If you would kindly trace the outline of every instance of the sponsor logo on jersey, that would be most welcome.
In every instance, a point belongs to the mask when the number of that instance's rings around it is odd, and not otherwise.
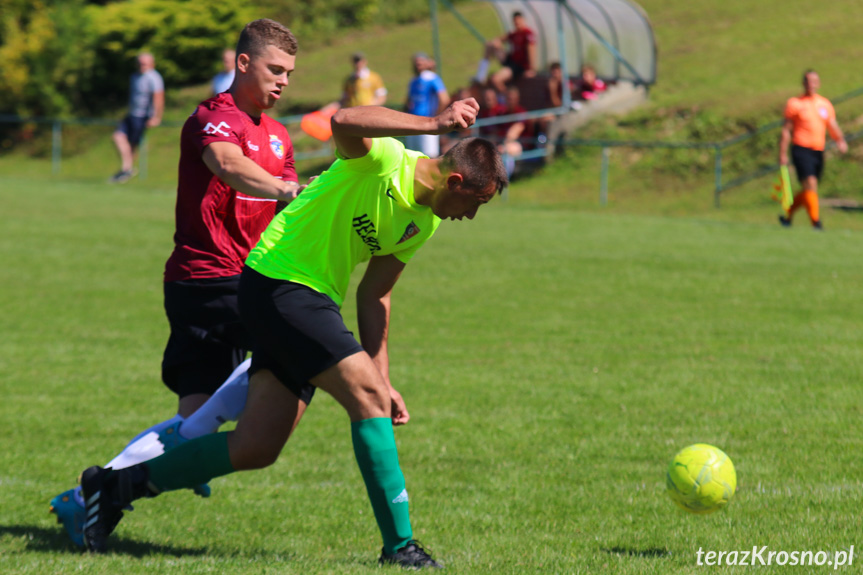
[[[253,151],[259,151],[260,147],[250,142],[248,142],[246,143],[248,148]]]
[[[283,159],[284,155],[284,145],[282,141],[275,135],[269,135],[270,140],[269,144],[271,149],[278,159]]]
[[[208,122],[204,129],[204,133],[211,135],[215,135],[217,134],[224,137],[228,137],[229,133],[224,130],[230,130],[231,128],[228,124],[222,121],[218,125],[214,125],[212,122]]]
[[[377,231],[373,222],[366,213],[361,216],[355,217],[352,221],[354,229],[361,239],[368,247],[372,255],[381,250],[377,235]]]
[[[420,231],[417,225],[412,221],[411,221],[406,228],[401,238],[397,243],[398,244],[402,243],[417,235]]]

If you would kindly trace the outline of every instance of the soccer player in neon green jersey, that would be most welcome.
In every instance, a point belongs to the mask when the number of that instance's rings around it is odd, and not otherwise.
[[[412,567],[439,567],[413,537],[408,510],[408,494],[398,458],[392,425],[407,424],[410,416],[403,399],[390,383],[387,349],[391,291],[407,263],[444,219],[470,219],[508,183],[501,157],[492,143],[477,137],[461,141],[442,157],[434,160],[405,149],[393,136],[445,133],[472,125],[480,106],[472,98],[455,102],[435,118],[415,116],[379,107],[344,108],[331,120],[338,160],[274,219],[247,259],[240,283],[240,314],[254,341],[247,405],[234,431],[202,436],[145,463],[117,471],[92,466],[81,475],[87,513],[85,539],[89,549],[100,552],[131,500],[196,485],[235,471],[267,467],[276,460],[318,387],[332,395],[346,410],[350,418],[354,451],[383,540],[380,562]],[[354,266],[369,262],[357,290],[358,329],[362,346],[345,326],[340,313]]]

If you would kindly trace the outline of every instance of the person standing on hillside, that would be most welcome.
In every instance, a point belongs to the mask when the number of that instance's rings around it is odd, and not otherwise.
[[[229,90],[233,82],[235,75],[235,67],[236,53],[234,49],[224,49],[222,57],[223,70],[214,76],[211,83],[211,89],[214,96]]]
[[[415,75],[408,87],[408,93],[405,105],[405,111],[410,114],[427,117],[434,117],[443,111],[450,103],[450,97],[440,76],[434,72],[435,62],[422,52],[415,53],[412,60]],[[431,159],[440,156],[440,136],[435,134],[423,134],[405,137],[405,147],[411,150],[420,151]]]
[[[113,134],[113,141],[121,160],[121,169],[109,180],[113,183],[125,183],[134,176],[134,162],[135,154],[146,129],[160,125],[164,108],[164,81],[156,69],[154,56],[149,53],[140,53],[137,58],[139,71],[131,75],[128,112]]]
[[[834,109],[830,101],[817,93],[820,87],[820,78],[814,70],[807,70],[803,76],[804,93],[800,96],[790,98],[787,102],[784,115],[785,119],[779,143],[779,164],[788,165],[788,145],[791,144],[791,158],[802,189],[794,198],[793,203],[785,214],[779,216],[780,224],[786,227],[791,225],[795,211],[805,206],[813,227],[818,230],[824,229],[819,215],[818,186],[824,168],[824,153],[827,130],[836,142],[838,150],[843,154],[847,152],[848,147],[843,134],[836,120]]]
[[[149,459],[191,438],[214,432],[223,422],[236,420],[245,405],[250,361],[245,358],[252,345],[250,334],[241,323],[238,306],[239,277],[246,258],[275,214],[278,202],[291,202],[303,188],[297,183],[292,144],[286,128],[266,114],[284,94],[296,61],[297,43],[292,33],[278,22],[264,19],[251,22],[241,32],[237,47],[237,74],[231,88],[201,103],[187,120],[181,133],[174,247],[164,272],[164,306],[171,330],[162,361],[162,382],[179,397],[176,415],[140,433],[107,466],[116,470]],[[76,545],[83,546],[84,501],[79,487],[60,494],[51,501],[51,509]],[[210,491],[203,485],[195,487],[196,493],[206,497]]]
[[[388,92],[380,75],[369,69],[367,60],[363,52],[357,52],[352,55],[351,60],[355,71],[344,81],[343,95],[340,103],[342,107],[369,106],[369,105],[380,106],[385,104]]]

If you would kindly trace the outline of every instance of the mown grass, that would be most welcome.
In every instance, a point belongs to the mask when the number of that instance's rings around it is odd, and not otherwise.
[[[615,214],[510,202],[493,202],[472,222],[445,225],[408,268],[394,295],[391,343],[392,377],[406,396],[414,420],[396,434],[411,495],[415,532],[454,573],[593,573],[603,568],[623,573],[692,572],[697,549],[732,550],[767,544],[772,550],[837,550],[858,543],[862,491],[857,424],[863,410],[859,288],[863,277],[856,260],[861,231],[782,230],[770,224],[643,214]],[[107,557],[88,557],[70,548],[46,508],[49,498],[69,487],[84,466],[107,461],[137,431],[171,414],[175,399],[159,384],[159,360],[167,329],[161,308],[161,270],[172,240],[173,193],[132,184],[121,188],[96,183],[59,185],[46,179],[4,177],[0,183],[3,256],[0,370],[4,448],[0,454],[0,568],[5,573],[351,573],[372,570],[380,543],[350,447],[346,418],[332,400],[321,393],[276,466],[216,480],[208,502],[180,492],[141,502],[119,527]],[[664,495],[664,468],[674,451],[696,441],[716,443],[730,454],[738,469],[739,492],[728,509],[711,517],[688,516]],[[353,305],[344,310],[353,325]]]

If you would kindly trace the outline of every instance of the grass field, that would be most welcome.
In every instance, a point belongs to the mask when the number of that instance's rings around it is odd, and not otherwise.
[[[446,223],[408,268],[394,295],[391,343],[392,377],[405,396],[414,419],[396,434],[411,496],[415,533],[453,573],[697,573],[696,551],[752,549],[829,551],[860,545],[863,486],[859,423],[863,409],[859,246],[862,231],[836,229],[820,235],[802,227],[782,231],[774,223],[585,211],[495,200],[474,222]],[[320,394],[277,464],[268,469],[217,479],[207,502],[181,492],[142,502],[121,524],[105,557],[89,557],[71,548],[47,511],[49,498],[73,485],[83,467],[108,461],[136,432],[169,415],[176,401],[159,383],[159,360],[168,330],[161,307],[161,273],[172,235],[173,195],[170,188],[53,182],[45,177],[0,177],[3,266],[0,270],[0,381],[3,448],[0,452],[0,573],[361,573],[373,570],[380,545],[350,444],[347,420],[332,399]],[[738,467],[739,492],[726,511],[704,517],[686,515],[664,495],[664,468],[677,449],[694,442],[710,442],[726,450]],[[356,317],[351,303],[344,308],[350,326]]]

